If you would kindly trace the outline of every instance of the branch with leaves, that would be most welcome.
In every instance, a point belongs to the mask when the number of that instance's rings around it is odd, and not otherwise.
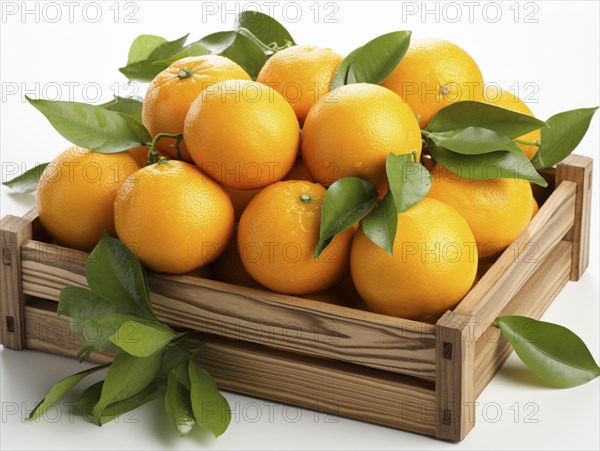
[[[58,382],[30,414],[29,419],[35,419],[43,415],[47,408],[58,401],[87,376],[102,370],[108,370],[104,379],[86,388],[75,404],[76,412],[100,426],[131,410],[164,395],[166,413],[181,436],[188,434],[196,423],[218,436],[225,432],[231,420],[231,412],[227,400],[223,397],[209,373],[193,362],[194,356],[201,351],[206,337],[201,337],[200,346],[190,348],[193,331],[176,331],[156,318],[151,305],[149,288],[143,267],[131,251],[119,240],[105,235],[87,258],[86,275],[89,288],[65,287],[60,294],[57,314],[69,317],[71,331],[82,334],[83,344],[78,354],[81,361],[87,359],[93,351],[115,353],[114,361],[72,375]]]

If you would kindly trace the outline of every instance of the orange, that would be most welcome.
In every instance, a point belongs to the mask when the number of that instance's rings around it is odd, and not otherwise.
[[[534,116],[532,112],[524,102],[509,91],[505,90],[493,85],[490,85],[485,87],[484,96],[484,102],[530,116]],[[541,139],[541,131],[538,129],[517,138],[519,140],[531,142],[538,141]],[[518,143],[529,159],[531,160],[537,151],[539,147],[534,145],[530,145]]]
[[[332,79],[343,58],[330,48],[321,48],[308,45],[303,46],[293,46],[276,53],[266,62],[257,77],[257,81],[272,87],[281,94],[292,106],[300,124],[302,126],[312,105],[330,90]]]
[[[232,80],[219,83],[202,92],[190,107],[184,126],[184,133],[189,152],[195,163],[206,173],[221,183],[237,189],[258,189],[281,180],[294,164],[296,158],[299,138],[299,125],[293,110],[287,101],[274,89],[256,82],[241,80]]]
[[[234,211],[228,196],[219,185],[204,174],[195,166],[181,161],[160,159],[159,162],[141,169],[126,180],[117,193],[114,205],[116,230],[119,237],[148,268],[158,271],[177,274],[192,271],[212,261],[223,251],[233,231]]]
[[[370,310],[393,316],[429,322],[435,322],[443,313],[457,304],[471,288],[476,275],[478,262],[474,236],[464,218],[453,208],[437,200],[426,198],[408,210],[398,215],[398,225],[392,256],[368,239],[362,229],[355,235],[351,252],[351,272],[356,288]]]
[[[354,307],[360,302],[360,298],[353,283],[350,274],[344,280],[335,286],[326,290],[320,292],[308,294],[303,296],[304,298],[321,302],[348,307]]]
[[[453,43],[439,39],[413,40],[407,52],[399,64],[382,84],[395,92],[406,100],[418,118],[420,127],[425,128],[429,122],[439,110],[452,103],[465,100],[481,100],[484,86],[482,74],[477,64],[465,50]]]
[[[312,255],[318,243],[322,205],[326,191],[321,185],[305,181],[284,181],[271,185],[260,192],[246,208],[240,220],[238,234],[238,248],[244,266],[250,275],[262,285],[274,291],[287,294],[301,295],[326,290],[341,281],[348,271],[350,243],[354,232],[351,228],[337,235],[316,260]]]
[[[378,185],[385,179],[385,161],[389,153],[402,154],[416,151],[419,159],[421,150],[421,136],[418,124],[412,111],[402,99],[391,91],[378,85],[359,83],[344,86],[334,90],[320,99],[309,112],[303,129],[302,140],[302,157],[310,173],[314,180],[325,185],[330,185],[339,178],[351,176],[362,177]]]
[[[495,255],[505,249],[525,230],[531,219],[533,210],[532,191],[528,181],[517,179],[500,178],[489,180],[473,180],[461,177],[438,164],[432,172],[432,186],[429,192],[428,197],[440,200],[452,206],[462,214],[470,226],[476,239],[479,254],[482,258]]]
[[[159,133],[168,133],[173,134],[182,132],[185,118],[191,104],[202,91],[213,84],[224,80],[235,79],[241,79],[250,80],[250,76],[236,63],[223,56],[211,55],[183,58],[173,63],[155,77],[148,87],[143,104],[142,115],[143,123],[153,138]],[[176,140],[168,138],[162,138],[158,144],[159,150],[172,158],[176,158],[176,151],[172,146]],[[184,141],[179,144],[182,156],[185,160],[192,161]]]
[[[118,189],[128,176],[139,169],[138,162],[127,152],[108,154],[96,153],[80,147],[73,146],[58,155],[43,172],[37,190],[37,206],[41,223],[48,232],[59,244],[86,251],[92,250],[101,237],[103,230],[115,236],[113,202]]]

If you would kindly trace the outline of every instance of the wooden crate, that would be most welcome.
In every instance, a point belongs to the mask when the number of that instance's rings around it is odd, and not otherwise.
[[[199,357],[221,388],[455,441],[462,440],[474,425],[474,402],[512,351],[493,323],[496,316],[518,314],[539,318],[568,280],[578,280],[588,265],[592,159],[574,155],[545,174],[551,185],[541,210],[521,236],[503,253],[455,309],[448,312],[434,325],[402,319],[194,277],[148,273],[153,303],[158,317],[173,326],[194,329],[214,334]],[[50,243],[34,210],[23,217],[6,216],[1,223],[2,254],[1,291],[2,344],[13,349],[33,349],[74,357],[80,345],[80,337],[68,331],[68,320],[56,315],[56,302],[64,285],[86,286],[84,271],[87,254]],[[92,361],[110,361],[110,355],[92,354]]]

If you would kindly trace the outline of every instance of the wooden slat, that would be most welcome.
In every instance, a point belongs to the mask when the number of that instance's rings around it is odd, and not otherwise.
[[[555,248],[502,311],[500,315],[520,315],[539,319],[564,286],[569,280],[571,269],[571,260],[572,244],[562,240]],[[512,352],[512,348],[496,326],[490,324],[485,333],[477,340],[475,354],[475,394],[477,398]]]
[[[150,272],[148,276],[154,308],[160,319],[174,326],[193,329],[213,334],[321,357],[326,357],[431,380],[435,380],[435,333],[432,325],[264,291],[245,288],[191,276],[172,276]],[[23,290],[27,294],[57,301],[60,290],[67,285],[85,286],[84,265],[87,254],[47,243],[28,241],[22,246]]]
[[[499,314],[537,268],[548,254],[573,226],[575,215],[575,196],[577,185],[569,181],[563,181],[545,203],[527,228],[517,239],[498,259],[455,309],[455,311],[473,316],[473,323],[470,327],[474,341],[478,339],[489,325]]]
[[[376,423],[429,435],[435,435],[435,391],[432,383],[391,373],[350,364],[279,351],[265,346],[212,337],[197,357],[198,363],[208,370],[215,379],[220,388],[318,410],[324,412]],[[27,348],[74,357],[80,345],[80,337],[69,332],[67,319],[57,317],[53,310],[57,306],[45,301],[46,307],[37,303],[25,307],[25,314],[27,333]],[[110,361],[110,356],[95,353],[94,360],[102,362]]]
[[[25,241],[31,239],[32,234],[31,219],[7,215],[0,221],[0,242],[2,258],[0,269],[0,299],[1,339],[4,346],[14,349],[21,349],[24,343],[23,316],[23,306],[25,302],[25,297],[21,285],[21,244]]]
[[[575,221],[573,227],[566,236],[566,240],[573,242],[572,252],[573,252],[571,276],[571,280],[576,281],[580,278],[586,269],[589,263],[589,250],[591,207],[592,185],[592,177],[593,159],[578,155],[570,155],[561,163],[557,165],[556,172],[556,183],[558,184],[565,180],[574,181],[577,185],[575,208]]]
[[[474,406],[474,354],[475,344],[469,335],[469,327],[473,320],[470,315],[454,312],[447,312],[436,324],[436,395],[437,419],[436,438],[457,441],[462,440],[473,427],[475,423]]]

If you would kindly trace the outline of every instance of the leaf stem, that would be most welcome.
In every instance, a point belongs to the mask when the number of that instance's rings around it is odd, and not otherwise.
[[[518,139],[513,140],[517,143],[525,145],[530,145],[540,147],[541,145],[541,140],[529,141]]]
[[[180,143],[183,139],[183,133],[176,133],[172,134],[168,133],[160,133],[155,136],[150,145],[150,149],[148,154],[149,158],[148,165],[156,163],[161,154],[156,150],[156,145],[160,139],[165,138],[173,138],[177,141],[172,145],[177,150],[176,159],[179,160],[183,160],[179,146]]]

